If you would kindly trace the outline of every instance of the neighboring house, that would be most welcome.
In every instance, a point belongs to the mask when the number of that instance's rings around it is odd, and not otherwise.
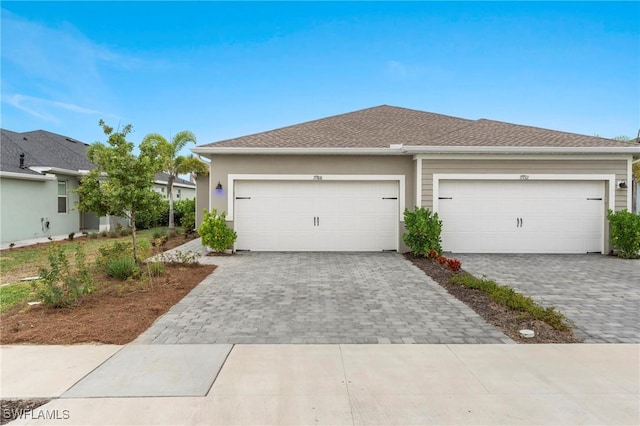
[[[87,145],[71,138],[41,130],[21,133],[1,129],[0,154],[0,242],[6,243],[33,238],[68,234],[85,228],[98,229],[100,225],[100,218],[91,214],[83,214],[74,209],[74,204],[79,200],[77,194],[73,192],[77,187],[82,176],[95,166],[86,157]]]
[[[178,177],[173,181],[173,195],[174,201],[186,199],[196,199],[196,184],[189,181]],[[169,175],[165,173],[157,173],[154,182],[154,191],[162,194],[166,198],[168,198],[167,185]]]
[[[384,105],[256,134],[199,146],[191,150],[211,160],[210,175],[198,179],[197,204],[198,224],[202,219],[202,207],[226,212],[228,222],[238,233],[236,250],[313,251],[405,251],[403,210],[423,206],[437,212],[443,223],[443,248],[454,253],[608,253],[606,209],[631,209],[631,155],[640,153],[640,146],[612,140],[483,119],[470,120]]]
[[[88,145],[72,138],[42,130],[19,133],[0,128],[0,243],[9,243],[28,239],[76,233],[85,230],[97,231],[112,230],[118,223],[126,225],[126,219],[111,216],[101,217],[91,213],[83,213],[73,208],[78,201],[77,189],[82,177],[95,167],[88,159],[86,153]]]

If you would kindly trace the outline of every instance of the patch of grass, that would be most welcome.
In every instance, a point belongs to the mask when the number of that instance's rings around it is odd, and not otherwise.
[[[39,270],[47,265],[47,244],[43,245],[20,248],[15,248],[11,250],[4,250],[0,252],[0,284],[6,284],[18,282],[21,278],[38,275]],[[126,242],[131,241],[131,236],[129,236],[106,240],[104,238],[82,238],[81,240],[84,244],[87,261],[92,263],[98,255],[98,248],[109,242],[121,241]],[[151,242],[153,233],[164,230],[166,233],[166,228],[156,228],[136,232],[139,240]],[[76,238],[72,241],[59,242],[72,252],[80,242]]]
[[[21,303],[28,301],[32,297],[36,298],[30,282],[20,282],[15,284],[0,287],[0,312],[3,312]]]
[[[557,330],[566,330],[570,328],[565,321],[565,317],[552,307],[546,308],[542,307],[536,303],[529,297],[518,293],[510,287],[497,284],[495,281],[477,278],[469,274],[461,274],[450,277],[450,283],[455,284],[462,285],[468,288],[476,289],[487,293],[491,299],[500,304],[519,311],[528,313],[534,318],[545,322]]]

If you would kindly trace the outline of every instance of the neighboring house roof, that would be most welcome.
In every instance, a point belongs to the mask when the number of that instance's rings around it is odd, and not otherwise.
[[[41,130],[21,133],[1,129],[1,142],[0,171],[25,174],[39,175],[40,173],[30,168],[46,167],[73,171],[88,170],[95,168],[86,156],[86,150],[88,145],[68,137]],[[24,152],[24,168],[20,168],[20,156]]]
[[[635,149],[633,144],[613,140],[484,119],[471,120],[397,107],[383,105],[255,134],[198,146],[192,150],[201,153],[214,152],[221,153],[228,152],[239,153],[255,149],[279,151],[313,149],[325,150],[390,149],[409,151],[406,147],[435,151],[445,148],[452,149],[460,147],[474,148],[517,147],[533,150],[551,148],[578,148],[591,149],[596,148]]]
[[[94,169],[95,165],[87,159],[87,149],[89,145],[66,136],[61,135],[42,130],[19,133],[0,128],[0,172],[6,172],[37,176],[43,176],[36,168],[50,168],[67,170],[76,172]],[[174,184],[196,188],[194,184],[179,177],[174,180]],[[166,184],[169,176],[165,173],[156,173],[155,180]],[[24,168],[20,168],[20,156],[23,152],[25,155]]]
[[[174,185],[186,186],[195,188],[196,186],[195,184],[187,180],[183,179],[177,176],[174,180]],[[155,181],[157,182],[166,184],[168,182],[169,176],[167,173],[157,173],[155,176]]]

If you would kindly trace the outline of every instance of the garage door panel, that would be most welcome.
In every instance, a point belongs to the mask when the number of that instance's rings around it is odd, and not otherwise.
[[[235,184],[236,197],[250,197],[250,200],[236,200],[234,225],[238,238],[235,248],[258,251],[377,251],[385,249],[397,249],[398,215],[398,183],[389,181],[240,181]],[[397,198],[393,200],[381,200],[385,196]]]
[[[604,182],[583,181],[441,181],[439,215],[443,222],[443,246],[445,250],[456,252],[501,253],[580,253],[600,251],[602,246],[604,211]],[[599,200],[588,200],[588,198],[599,198]]]

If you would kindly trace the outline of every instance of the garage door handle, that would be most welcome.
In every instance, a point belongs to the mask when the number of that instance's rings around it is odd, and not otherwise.
[[[316,220],[318,219],[314,216],[313,221],[314,219],[314,227],[317,226]]]
[[[321,218],[317,217],[317,226],[321,225],[320,224],[320,219]]]

